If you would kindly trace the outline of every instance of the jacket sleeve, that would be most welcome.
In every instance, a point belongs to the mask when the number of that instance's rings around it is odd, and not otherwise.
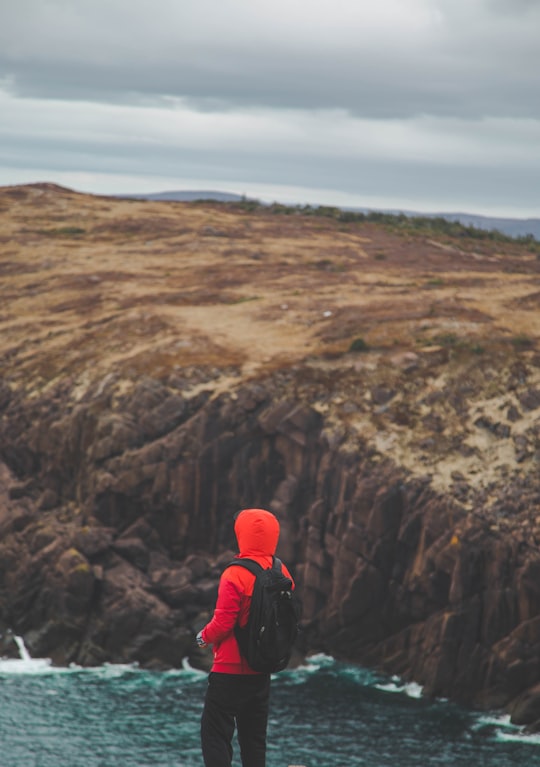
[[[220,581],[216,605],[212,619],[205,627],[202,631],[202,638],[208,644],[213,644],[221,641],[227,636],[233,632],[241,606],[241,591],[238,584],[228,579],[225,572]]]

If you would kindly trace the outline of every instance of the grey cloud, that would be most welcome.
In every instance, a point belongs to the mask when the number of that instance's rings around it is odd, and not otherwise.
[[[188,99],[196,107],[206,110],[232,108],[240,106],[312,109],[342,108],[358,116],[395,118],[426,114],[468,117],[491,116],[540,117],[540,84],[533,62],[517,78],[510,67],[499,69],[496,76],[488,77],[477,71],[465,60],[460,60],[450,68],[432,60],[426,77],[427,63],[420,57],[402,63],[386,59],[370,60],[360,55],[356,58],[334,58],[328,61],[318,55],[293,64],[284,55],[274,60],[263,52],[257,59],[249,62],[239,59],[233,75],[219,66],[201,66],[190,60],[148,66],[119,63],[86,65],[82,63],[68,65],[53,60],[38,67],[24,62],[15,65],[0,58],[0,70],[14,76],[14,90],[22,96],[63,99],[77,99],[126,103],[139,103],[169,95]]]
[[[261,27],[254,27],[252,40],[242,27],[242,18],[224,18],[206,23],[190,4],[155,3],[155,18],[143,15],[144,3],[99,3],[77,23],[77,17],[54,14],[48,23],[38,0],[25,0],[47,23],[61,25],[56,37],[50,28],[51,40],[30,22],[25,32],[14,3],[9,13],[0,10],[0,75],[11,78],[15,91],[23,96],[134,103],[167,95],[186,98],[202,109],[244,106],[310,109],[341,108],[366,117],[405,117],[419,114],[452,115],[475,118],[483,115],[540,117],[540,48],[536,39],[540,20],[539,8],[526,0],[517,0],[524,13],[522,21],[514,16],[508,26],[496,11],[510,8],[510,0],[490,0],[480,15],[479,6],[456,2],[456,10],[441,16],[440,23],[418,40],[396,39],[379,31],[374,40],[359,27],[356,41],[344,27],[342,45],[335,27],[326,39],[309,40],[309,15],[305,26],[284,39],[265,36]],[[124,13],[125,25],[117,27]]]

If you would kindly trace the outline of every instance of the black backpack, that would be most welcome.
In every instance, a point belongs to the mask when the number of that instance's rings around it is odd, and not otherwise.
[[[265,569],[255,561],[245,558],[233,560],[230,564],[244,567],[256,576],[248,619],[245,627],[235,626],[235,635],[242,654],[254,671],[270,673],[282,670],[287,666],[291,656],[293,645],[298,633],[298,605],[292,590],[292,581],[282,571],[281,561],[274,557],[272,568]]]

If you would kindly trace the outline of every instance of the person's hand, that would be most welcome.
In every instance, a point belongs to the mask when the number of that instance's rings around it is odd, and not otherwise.
[[[196,639],[197,645],[201,648],[205,648],[208,646],[207,644],[204,640],[202,636],[202,630],[197,634]]]

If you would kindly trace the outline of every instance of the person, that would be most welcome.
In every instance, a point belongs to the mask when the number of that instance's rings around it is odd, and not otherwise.
[[[226,568],[221,577],[215,609],[211,620],[196,636],[200,647],[213,646],[213,664],[210,671],[201,722],[201,743],[205,767],[231,767],[233,753],[232,740],[236,728],[243,767],[266,767],[266,737],[270,687],[270,674],[255,672],[241,654],[234,632],[234,625],[245,626],[248,618],[255,577],[247,568],[232,565]],[[268,510],[251,508],[242,510],[236,517],[234,528],[239,550],[238,559],[247,558],[254,560],[266,569],[271,568],[279,537],[280,527],[277,518]],[[284,575],[291,577],[286,567],[282,565]]]

